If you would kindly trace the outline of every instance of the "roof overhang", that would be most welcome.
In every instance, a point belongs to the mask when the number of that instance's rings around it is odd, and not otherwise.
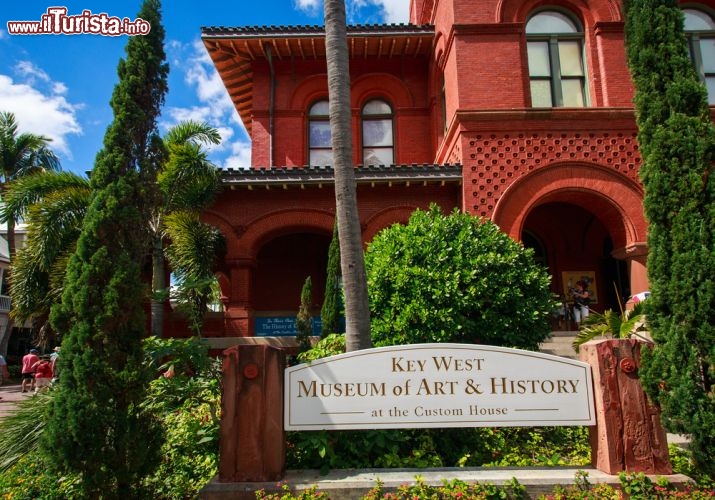
[[[305,188],[307,186],[332,186],[334,182],[334,170],[331,166],[319,167],[286,167],[239,169],[225,169],[221,171],[222,184],[230,189],[245,188],[250,190],[258,188],[269,189],[273,188],[284,189],[291,187]],[[421,165],[414,164],[410,165],[372,166],[357,166],[354,171],[357,185],[401,185],[412,186],[435,184],[444,185],[448,184],[459,185],[462,181],[462,167],[458,164],[435,165],[431,164]]]
[[[253,100],[253,62],[270,58],[274,60],[325,60],[325,31],[323,26],[290,26],[272,27],[202,27],[202,40],[249,134],[252,134],[251,119]],[[350,57],[354,59],[387,59],[424,57],[430,54],[434,37],[434,26],[401,25],[364,25],[348,26],[347,32]]]

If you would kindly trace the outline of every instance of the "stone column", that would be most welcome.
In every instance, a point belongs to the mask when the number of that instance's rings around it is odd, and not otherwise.
[[[649,284],[646,265],[648,250],[646,243],[635,243],[611,252],[612,257],[619,260],[625,260],[627,264],[632,295],[649,290]]]
[[[240,345],[225,350],[223,361],[223,384],[220,441],[219,482],[253,482],[276,481],[282,479],[285,469],[285,440],[283,426],[283,399],[285,355],[282,350],[267,345]]]
[[[666,434],[660,423],[660,409],[649,401],[642,388],[638,375],[641,348],[648,348],[646,343],[630,339],[608,339],[588,342],[581,346],[579,359],[592,365],[597,425],[590,428],[593,467],[609,474],[616,474],[622,471],[664,475],[672,473],[668,452]]]

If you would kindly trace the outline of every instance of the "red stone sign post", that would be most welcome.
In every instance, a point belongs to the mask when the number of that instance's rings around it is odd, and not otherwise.
[[[591,428],[592,463],[594,467],[609,474],[616,474],[623,471],[665,475],[673,473],[669,459],[666,434],[660,423],[660,410],[650,403],[643,391],[638,375],[641,348],[647,344],[634,340],[624,340],[612,339],[588,342],[581,347],[580,359],[592,365],[597,425]]]
[[[228,483],[274,481],[282,479],[285,471],[285,443],[283,425],[283,374],[285,366],[285,353],[280,349],[263,345],[241,345],[224,350],[222,410],[220,441],[219,481]]]

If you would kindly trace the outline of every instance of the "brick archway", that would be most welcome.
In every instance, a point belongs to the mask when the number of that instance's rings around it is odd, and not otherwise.
[[[623,248],[643,243],[646,238],[647,227],[642,206],[643,194],[640,186],[620,174],[588,164],[569,164],[559,163],[544,168],[517,181],[506,190],[494,210],[493,220],[505,232],[515,239],[519,241],[526,218],[531,210],[540,205],[553,202],[563,202],[580,206],[594,213],[610,231],[615,248]]]
[[[241,258],[254,259],[263,244],[267,241],[290,232],[309,230],[317,230],[332,235],[335,216],[334,213],[321,210],[301,209],[287,209],[273,212],[251,222],[241,237]]]

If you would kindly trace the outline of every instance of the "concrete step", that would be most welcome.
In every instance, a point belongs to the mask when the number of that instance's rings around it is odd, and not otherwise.
[[[572,347],[572,343],[577,333],[576,331],[553,331],[550,338],[540,344],[540,352],[573,359],[577,359],[578,356]]]

